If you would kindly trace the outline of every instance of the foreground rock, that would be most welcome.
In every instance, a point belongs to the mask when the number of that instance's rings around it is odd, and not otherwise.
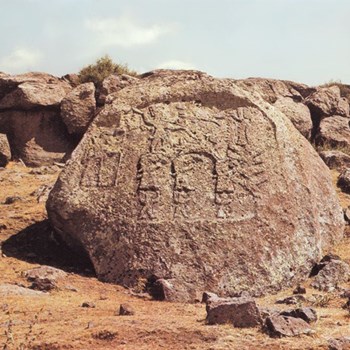
[[[11,158],[11,152],[10,148],[6,134],[0,134],[0,167],[4,167],[7,165]]]
[[[267,318],[265,322],[265,329],[268,334],[273,337],[289,337],[298,336],[304,334],[311,334],[312,330],[307,322],[299,318],[285,316],[279,315],[274,315]]]
[[[308,323],[316,322],[318,318],[317,319],[317,314],[315,310],[313,308],[307,307],[304,307],[295,309],[292,310],[284,311],[279,314],[282,316],[286,316],[290,317],[299,318],[303,320]]]
[[[80,85],[74,89],[62,100],[61,107],[61,115],[63,120],[67,127],[69,133],[74,134],[78,134],[82,136],[86,130],[92,118],[94,117],[96,109],[95,88],[93,83],[86,83]]]
[[[332,169],[337,169],[338,171],[342,171],[346,168],[350,168],[350,155],[347,154],[343,152],[335,150],[331,150],[329,151],[323,151],[319,153],[321,157],[329,168]]]
[[[215,79],[203,73],[192,71],[157,71],[146,75],[137,82],[117,92],[95,119],[51,192],[47,206],[50,219],[57,231],[73,248],[88,253],[100,279],[134,287],[141,278],[150,282],[162,279],[169,280],[188,296],[183,300],[195,300],[198,293],[209,290],[224,296],[247,290],[256,295],[278,290],[308,276],[309,271],[322,253],[343,236],[343,214],[334,189],[328,169],[308,142],[298,132],[283,114],[260,97],[238,87],[234,81]]]
[[[46,294],[40,291],[36,291],[31,289],[16,285],[4,284],[0,286],[0,296],[26,296],[30,297],[45,296]]]
[[[220,299],[207,302],[207,324],[223,324],[227,323],[231,324],[235,327],[243,328],[254,327],[261,324],[261,318],[259,310],[253,298],[238,298]]]
[[[331,350],[350,350],[350,336],[346,336],[348,337],[343,337],[339,338],[331,339],[328,341],[329,346],[328,349]]]

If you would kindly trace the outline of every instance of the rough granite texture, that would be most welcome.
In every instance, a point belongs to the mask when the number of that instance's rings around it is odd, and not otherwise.
[[[287,117],[246,86],[238,87],[233,80],[217,79],[197,71],[156,71],[146,74],[136,83],[108,96],[105,107],[94,120],[57,181],[47,203],[48,213],[53,226],[72,247],[86,251],[90,258],[100,279],[129,286],[137,285],[142,277],[152,281],[160,278],[171,279],[176,288],[188,290],[186,301],[194,300],[197,292],[208,290],[225,296],[248,289],[253,296],[279,290],[307,277],[311,267],[343,234],[343,215],[327,167],[304,137],[297,131]]]

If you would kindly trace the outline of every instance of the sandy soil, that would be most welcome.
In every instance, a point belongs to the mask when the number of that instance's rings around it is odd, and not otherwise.
[[[313,335],[293,338],[273,339],[262,333],[259,328],[247,329],[236,329],[229,325],[223,326],[210,326],[205,323],[206,312],[203,304],[183,304],[152,301],[145,295],[136,296],[130,291],[118,286],[100,282],[95,278],[89,262],[71,252],[55,238],[46,220],[45,203],[37,200],[37,194],[31,195],[42,186],[53,184],[58,174],[57,168],[51,175],[46,169],[40,174],[32,174],[32,169],[25,167],[18,163],[12,163],[5,169],[0,169],[0,240],[2,244],[2,253],[0,259],[0,285],[9,284],[30,285],[22,275],[23,271],[43,264],[58,267],[68,272],[68,276],[58,282],[58,289],[41,296],[0,296],[0,349],[153,349],[202,349],[215,350],[236,349],[327,349],[327,339],[334,337],[350,336],[350,321],[349,312],[341,308],[345,301],[339,297],[339,293],[321,293],[309,287],[310,281],[306,281],[307,295],[317,294],[319,302],[314,305],[319,316],[317,323],[312,326],[315,331]],[[292,288],[276,295],[257,299],[259,305],[286,309],[287,307],[274,304],[276,300],[292,294]],[[350,234],[333,251],[350,264]],[[120,303],[127,303],[136,311],[134,316],[118,316]],[[343,206],[350,205],[350,195],[339,194]],[[17,196],[21,198],[11,204],[3,204],[8,196]],[[80,306],[86,301],[95,303],[96,308],[84,308]],[[333,171],[334,180],[338,175]]]

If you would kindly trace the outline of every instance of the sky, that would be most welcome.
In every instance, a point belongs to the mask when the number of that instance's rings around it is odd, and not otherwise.
[[[350,85],[350,0],[62,0],[0,0],[0,71],[15,74],[31,71],[43,71],[59,76],[69,73],[76,73],[84,66],[107,54],[117,63],[125,63],[131,68],[141,73],[158,68],[187,69],[197,69],[218,77],[240,78],[261,77],[292,80],[312,85],[322,84],[331,80],[339,80]]]

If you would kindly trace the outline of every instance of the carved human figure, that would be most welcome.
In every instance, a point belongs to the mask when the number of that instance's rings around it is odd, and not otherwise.
[[[138,195],[138,201],[140,205],[139,215],[139,219],[146,219],[151,220],[162,219],[170,219],[171,213],[171,208],[173,179],[170,173],[171,167],[171,162],[167,157],[161,154],[153,154],[152,153],[141,156],[138,165],[137,173],[138,187],[137,191]]]
[[[193,219],[206,218],[210,218],[215,215],[214,200],[214,178],[213,180],[214,166],[213,160],[209,155],[205,155],[197,153],[193,153],[180,156],[174,160],[175,179],[174,194],[174,201],[175,205],[174,216],[176,218]]]

